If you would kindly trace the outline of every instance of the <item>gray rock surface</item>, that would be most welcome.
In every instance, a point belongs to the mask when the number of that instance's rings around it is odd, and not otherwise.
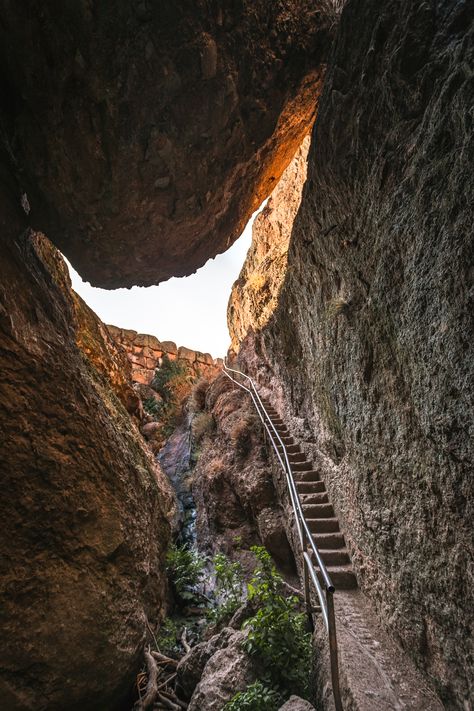
[[[473,189],[474,135],[472,128],[474,45],[474,4],[468,1],[424,3],[367,1],[346,3],[334,59],[326,80],[309,155],[308,177],[290,241],[288,267],[277,307],[264,330],[249,336],[240,360],[266,388],[277,408],[284,410],[291,427],[307,442],[306,451],[321,472],[350,549],[359,582],[375,604],[381,619],[435,685],[447,708],[462,709],[472,700],[474,643],[472,612],[474,605],[473,484],[472,480],[474,375],[473,280]]]
[[[226,627],[219,633],[208,640],[200,643],[193,647],[180,661],[177,667],[177,684],[180,695],[185,699],[190,699],[195,689],[201,678],[205,666],[211,657],[219,650],[227,646],[230,640],[235,633],[235,629]]]
[[[237,692],[242,691],[255,680],[254,671],[255,664],[245,653],[241,648],[241,644],[246,635],[242,632],[237,632],[230,638],[228,646],[216,652],[209,660],[204,668],[202,677],[192,696],[189,706],[187,711],[221,711],[224,706]]]
[[[314,711],[314,706],[309,703],[308,701],[304,700],[297,696],[293,695],[288,700],[284,705],[280,707],[279,711]]]

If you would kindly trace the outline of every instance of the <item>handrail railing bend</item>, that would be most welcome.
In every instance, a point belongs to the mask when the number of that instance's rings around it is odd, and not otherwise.
[[[314,585],[319,601],[323,619],[328,635],[329,641],[330,661],[332,685],[336,711],[343,711],[339,683],[337,642],[333,596],[335,588],[305,518],[300,499],[294,479],[286,448],[263,404],[254,382],[249,376],[242,372],[228,367],[224,361],[223,372],[228,378],[242,389],[248,392],[271,442],[286,478],[291,503],[297,527],[303,563],[305,597],[308,613],[311,614],[310,582]],[[314,555],[323,580],[324,590],[319,580],[317,572],[308,551],[308,546]],[[246,379],[249,387],[238,381],[231,373]],[[283,457],[279,453],[278,446],[280,446]]]

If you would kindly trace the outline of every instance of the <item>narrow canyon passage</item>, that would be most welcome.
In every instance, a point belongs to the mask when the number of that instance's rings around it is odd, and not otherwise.
[[[0,5],[0,220],[0,464],[4,494],[0,502],[0,709],[7,711],[113,711],[181,709],[192,711],[471,711],[474,707],[473,383],[474,5],[470,0],[365,0],[285,0],[116,3],[114,10],[95,0],[62,7],[30,2]],[[261,204],[253,224],[251,246],[229,295],[215,289],[214,300],[227,305],[228,353],[186,338],[179,342],[161,326],[165,317],[149,298],[157,328],[144,333],[131,322],[107,322],[73,289],[63,253],[84,280],[104,289],[152,285],[188,275],[231,247]],[[177,319],[172,298],[164,308]]]

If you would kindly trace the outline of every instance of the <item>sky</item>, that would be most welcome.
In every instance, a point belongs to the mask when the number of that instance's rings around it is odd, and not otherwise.
[[[224,357],[230,344],[226,315],[228,301],[232,285],[238,277],[251,242],[251,230],[255,212],[240,238],[224,253],[209,261],[193,275],[181,278],[173,278],[157,286],[126,289],[106,290],[94,287],[84,281],[67,261],[73,288],[105,323],[153,335],[162,340],[174,341],[177,345],[209,353],[214,357]]]

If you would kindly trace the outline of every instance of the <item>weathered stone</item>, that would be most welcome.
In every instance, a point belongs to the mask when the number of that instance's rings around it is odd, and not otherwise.
[[[237,350],[249,331],[260,331],[268,322],[277,306],[280,292],[284,282],[288,258],[288,251],[293,223],[299,207],[307,171],[307,157],[311,136],[307,136],[276,186],[265,207],[257,216],[252,227],[254,237],[238,279],[233,286],[228,305],[228,320],[232,349]]]
[[[265,546],[275,560],[282,567],[291,567],[293,562],[293,556],[282,519],[281,509],[275,508],[265,508],[257,515],[256,519],[258,532],[263,545]]]
[[[115,370],[117,354],[108,344],[102,325],[71,291],[66,266],[55,249],[40,234],[18,234],[0,243],[2,274],[0,290],[0,384],[1,478],[7,493],[0,501],[1,602],[0,611],[0,708],[12,711],[61,711],[66,708],[115,709],[126,701],[140,666],[148,616],[151,625],[163,615],[165,592],[164,557],[169,536],[167,516],[171,515],[172,495],[166,478],[147,453],[140,434],[118,397],[124,384]]]
[[[202,676],[206,664],[216,651],[220,650],[228,645],[236,630],[229,627],[226,627],[207,641],[195,645],[180,661],[177,668],[177,682],[179,694],[185,699],[190,699],[194,691]]]
[[[280,707],[279,711],[315,711],[314,706],[307,701],[300,698],[300,697],[293,695],[288,700],[284,705]]]
[[[192,696],[187,711],[221,711],[224,706],[238,691],[242,691],[255,680],[255,662],[240,648],[245,636],[244,632],[235,632],[229,641],[228,646],[214,653],[205,666],[201,679]]]
[[[192,364],[196,359],[196,352],[187,348],[181,346],[178,350],[178,357],[179,359],[183,359],[191,362]]]
[[[146,356],[147,352],[146,349],[164,350],[160,341],[156,337],[148,334],[137,334],[134,338],[133,342],[135,346],[142,346]],[[128,334],[124,334],[125,336]]]
[[[142,434],[147,438],[151,438],[154,435],[161,430],[162,425],[158,422],[150,422],[142,425],[141,430]]]
[[[134,382],[145,385],[150,385],[154,375],[154,371],[146,368],[140,367],[134,367],[132,373],[132,378]]]
[[[161,344],[163,350],[169,357],[170,355],[177,356],[178,354],[178,349],[175,343],[170,341],[162,341]]]
[[[262,540],[260,533],[264,534],[267,542],[277,555],[277,562],[294,571],[294,562],[290,547],[284,543],[286,536],[276,509],[276,496],[269,464],[266,455],[262,430],[251,402],[244,390],[235,389],[229,379],[221,374],[211,384],[207,393],[206,405],[216,424],[216,429],[200,444],[200,455],[195,470],[193,491],[197,506],[197,535],[201,545],[211,550],[222,551],[240,560],[246,569],[252,569],[255,561],[249,550],[251,546],[261,544]]]
[[[154,284],[172,276],[190,274],[212,255],[224,251],[241,233],[250,216],[271,191],[311,124],[336,22],[332,4],[321,1],[310,5],[304,0],[226,2],[211,10],[201,2],[194,6],[178,3],[129,3],[122,0],[115,5],[113,14],[97,12],[86,4],[62,7],[61,13],[47,3],[38,8],[16,3],[2,9],[0,52],[4,92],[8,97],[1,107],[5,150],[1,172],[26,223],[47,233],[85,278],[95,285],[110,287]],[[16,183],[21,173],[21,189]]]
[[[209,353],[205,353],[197,352],[196,354],[196,358],[199,363],[202,363],[211,366],[215,365],[215,361]]]

